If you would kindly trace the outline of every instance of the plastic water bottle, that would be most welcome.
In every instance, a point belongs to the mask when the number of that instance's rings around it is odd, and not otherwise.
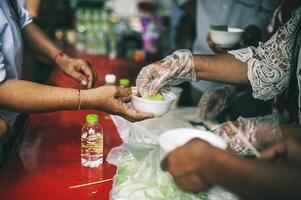
[[[86,116],[86,124],[83,126],[81,134],[81,162],[83,166],[90,167],[99,167],[103,162],[103,131],[101,126],[99,123],[99,119],[97,115],[93,114],[90,114]]]
[[[108,86],[114,86],[116,83],[116,75],[114,74],[106,74],[105,77],[105,85]],[[110,114],[106,113],[104,113],[104,119],[107,120],[111,120]]]
[[[116,83],[116,75],[114,74],[106,74],[105,77],[105,85],[109,85],[107,86],[111,85],[115,85]]]

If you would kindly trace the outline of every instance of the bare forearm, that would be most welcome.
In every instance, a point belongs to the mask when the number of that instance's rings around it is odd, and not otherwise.
[[[29,15],[33,17],[33,18],[37,18],[39,13],[40,3],[41,3],[40,0],[27,0],[26,3],[26,5],[25,6],[29,13]]]
[[[244,63],[236,59],[232,55],[228,54],[222,54],[218,55],[194,55],[194,59],[197,78],[200,80],[206,80],[219,82],[233,84],[246,85],[250,85],[249,81],[247,77],[247,67],[246,63]]]
[[[33,23],[31,23],[23,29],[23,36],[26,43],[27,44],[36,52],[41,56],[45,58],[50,62],[52,62],[54,57],[58,54],[57,53],[61,51],[42,31],[40,28]]]
[[[56,87],[43,85],[26,81],[14,80],[8,80],[0,85],[0,95],[1,93],[0,103],[1,107],[7,109],[19,112],[31,113],[38,112],[45,112],[70,109],[76,109],[78,105],[78,90],[74,89]]]
[[[297,166],[284,165],[283,163],[268,163],[258,160],[247,160],[231,154],[220,151],[216,155],[211,167],[208,170],[210,175],[209,179],[214,183],[225,187],[246,199],[301,199],[301,192],[299,189],[301,186],[301,172]]]

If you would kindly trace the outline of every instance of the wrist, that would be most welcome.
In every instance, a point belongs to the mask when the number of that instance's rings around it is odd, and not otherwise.
[[[102,107],[104,101],[102,101],[103,99],[103,92],[98,89],[89,89],[87,90],[81,90],[80,95],[81,93],[81,109],[102,109],[103,105]]]
[[[185,77],[183,78],[193,81],[197,80],[196,79],[196,73],[194,59],[193,55],[190,50],[186,49],[181,49],[174,52],[173,51],[172,58],[176,60],[177,62],[181,67],[183,72],[185,72]]]
[[[59,66],[63,64],[66,60],[67,58],[68,60],[68,56],[61,51],[57,53],[53,58],[53,62]]]
[[[81,90],[80,94],[81,96],[80,95],[81,103],[81,109],[91,109],[93,106],[91,102],[92,102],[91,100],[91,96],[94,96],[92,95],[91,94],[91,89],[89,90]]]
[[[200,159],[203,160],[202,167],[203,169],[201,170],[205,173],[203,175],[208,184],[213,185],[215,185],[219,183],[219,175],[220,167],[223,166],[223,160],[221,154],[222,156],[224,152],[212,146],[211,147],[207,149],[205,158]]]

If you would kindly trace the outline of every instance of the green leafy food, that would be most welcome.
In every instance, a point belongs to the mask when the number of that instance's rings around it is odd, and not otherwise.
[[[159,92],[154,95],[146,97],[151,100],[153,100],[164,101],[165,99],[163,95],[162,96]]]
[[[223,31],[227,32],[228,30],[228,26],[226,25],[210,25],[210,29],[218,31]]]

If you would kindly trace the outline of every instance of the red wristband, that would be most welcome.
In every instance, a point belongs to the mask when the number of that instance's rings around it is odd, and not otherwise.
[[[59,52],[55,55],[53,59],[54,63],[56,63],[56,59],[59,57],[64,57],[65,54],[61,51]]]

